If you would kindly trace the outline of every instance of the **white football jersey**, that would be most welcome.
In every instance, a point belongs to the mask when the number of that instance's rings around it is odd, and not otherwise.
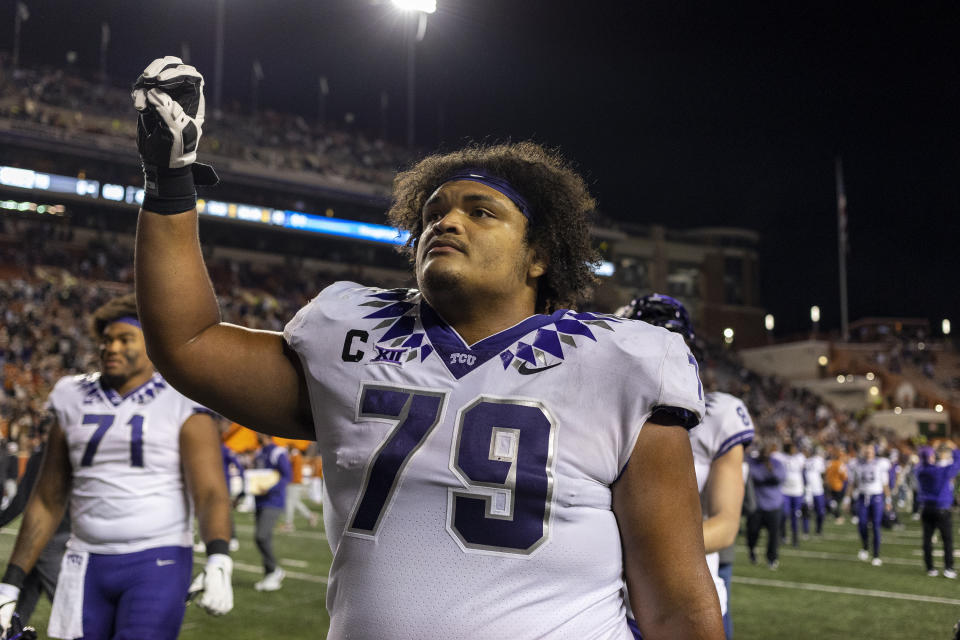
[[[781,452],[775,452],[773,456],[780,460],[785,468],[785,479],[782,485],[781,490],[784,496],[797,497],[802,497],[804,494],[804,469],[806,457],[801,453],[795,453],[788,455]]]
[[[825,473],[826,467],[823,457],[818,455],[814,455],[806,459],[805,466],[806,487],[805,492],[805,496],[818,496],[824,494],[823,474]]]
[[[680,409],[694,423],[705,411],[696,364],[679,335],[646,324],[599,314],[564,311],[533,317],[469,347],[412,289],[380,290],[341,281],[327,288],[288,323],[284,336],[303,362],[324,470],[324,513],[327,535],[334,554],[327,597],[331,638],[577,638],[631,638],[625,619],[620,536],[611,505],[611,486],[627,464],[641,427],[657,407]]]
[[[884,490],[889,482],[890,462],[888,458],[877,457],[870,461],[858,459],[855,465],[851,465],[851,472],[854,478],[854,484],[858,495],[866,497],[884,494]]]
[[[175,390],[157,373],[145,384],[124,396],[101,386],[99,373],[64,377],[58,381],[48,398],[48,408],[54,412],[66,437],[72,469],[72,486],[69,504],[72,529],[70,548],[104,554],[124,554],[160,546],[188,546],[192,544],[192,509],[181,468],[179,438],[181,426],[193,414],[204,409]]]
[[[753,423],[743,402],[730,394],[719,392],[708,392],[705,398],[706,413],[701,424],[689,431],[698,487],[702,501],[705,501],[704,490],[713,461],[729,452],[733,448],[738,445],[746,446],[753,440],[754,432]],[[726,614],[726,586],[719,574],[719,553],[715,552],[706,555],[707,564],[716,585],[721,605],[722,612]],[[704,502],[704,513],[706,518],[708,505]]]

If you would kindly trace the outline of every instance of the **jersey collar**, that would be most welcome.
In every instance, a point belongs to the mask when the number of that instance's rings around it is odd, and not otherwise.
[[[448,370],[456,379],[460,379],[509,347],[522,337],[535,330],[560,320],[568,310],[559,310],[550,315],[537,314],[529,317],[509,328],[488,337],[472,345],[467,345],[463,338],[422,298],[420,304],[421,323],[430,342]]]

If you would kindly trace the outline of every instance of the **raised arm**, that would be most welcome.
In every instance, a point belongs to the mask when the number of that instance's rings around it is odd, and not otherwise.
[[[742,468],[743,458],[743,445],[736,445],[725,454],[713,461],[705,488],[706,498],[707,519],[703,521],[704,544],[706,553],[711,553],[727,547],[735,541],[740,522],[744,493],[744,485]]]
[[[141,210],[138,226],[135,260],[138,310],[149,355],[158,370],[182,393],[239,423],[272,435],[311,440],[315,438],[306,386],[299,360],[279,333],[251,330],[221,322],[217,301],[202,258],[197,232],[197,211],[193,209],[176,215],[163,215]]]
[[[724,637],[718,595],[706,564],[701,521],[701,512],[688,433],[680,427],[668,427],[648,422],[641,430],[628,465],[613,487],[613,510],[618,520],[624,553],[624,564],[631,605],[644,639],[655,640],[662,638],[717,639]]]
[[[215,184],[217,178],[210,167],[194,163],[204,117],[203,81],[198,71],[173,57],[154,60],[136,82],[133,97],[139,116],[137,140],[145,175],[145,197],[138,224],[135,260],[138,310],[150,358],[164,377],[181,392],[237,422],[270,434],[303,439],[314,439],[311,412],[301,365],[279,333],[249,330],[222,322],[216,298],[199,247],[195,184]]]

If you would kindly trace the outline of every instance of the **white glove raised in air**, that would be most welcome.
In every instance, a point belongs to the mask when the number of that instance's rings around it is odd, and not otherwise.
[[[194,580],[189,589],[188,600],[195,601],[199,606],[212,615],[223,615],[232,610],[234,601],[231,581],[232,573],[232,559],[226,554],[215,553],[209,556],[204,569]]]
[[[20,588],[7,583],[0,583],[0,632],[6,632],[10,626],[12,617],[16,607],[20,591]]]
[[[135,107],[140,115],[137,140],[139,150],[143,163],[161,168],[181,168],[194,163],[205,117],[204,83],[202,75],[192,66],[184,64],[179,57],[167,56],[155,60],[149,64],[133,85],[132,95]]]

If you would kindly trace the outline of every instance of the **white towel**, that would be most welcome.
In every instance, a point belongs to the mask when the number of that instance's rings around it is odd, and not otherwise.
[[[83,627],[82,623],[85,574],[88,563],[89,553],[85,551],[67,550],[64,555],[53,603],[48,630],[50,637],[70,640],[83,637]]]

